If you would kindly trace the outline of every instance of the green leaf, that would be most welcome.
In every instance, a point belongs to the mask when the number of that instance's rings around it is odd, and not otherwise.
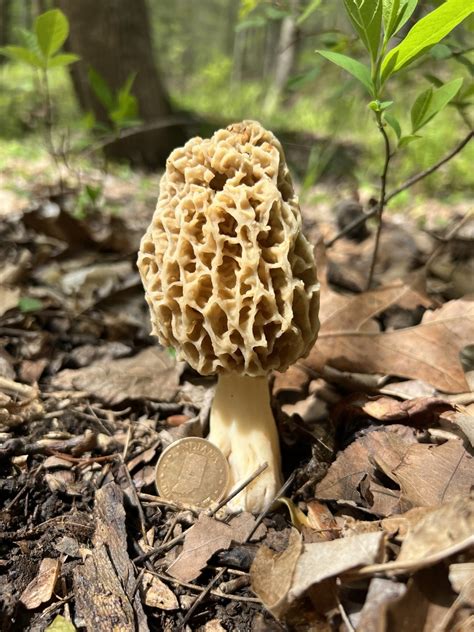
[[[40,58],[37,54],[27,48],[18,46],[8,46],[0,48],[0,53],[8,57],[13,60],[28,64],[30,66],[36,68],[45,68],[45,61]]]
[[[391,75],[404,68],[441,40],[474,11],[474,5],[470,0],[446,0],[446,2],[417,22],[412,28],[402,42],[388,53],[383,61],[381,69],[383,82]]]
[[[386,112],[384,114],[384,119],[391,128],[392,128],[396,135],[399,140],[400,140],[402,133],[401,127],[399,122],[397,118],[391,114]]]
[[[102,76],[94,68],[90,67],[88,71],[88,80],[97,98],[107,111],[110,111],[114,109],[116,105],[116,100],[110,88]]]
[[[75,626],[61,615],[57,615],[53,621],[45,630],[45,632],[76,632]]]
[[[35,22],[35,30],[40,48],[45,57],[49,57],[59,50],[67,38],[69,31],[69,24],[67,18],[61,10],[57,9],[53,9],[44,13],[37,18]]]
[[[412,132],[413,134],[424,126],[436,115],[445,108],[452,99],[456,96],[463,82],[463,78],[458,78],[448,83],[439,88],[435,89],[431,87],[418,96],[411,110]]]
[[[400,4],[400,0],[382,0],[382,13],[384,29],[384,43],[388,42],[394,31],[396,27],[399,14]]]
[[[419,135],[408,135],[401,137],[399,140],[398,146],[401,148],[406,146],[412,142],[413,142],[423,137]]]
[[[239,15],[239,19],[241,19],[245,17],[256,8],[259,2],[259,0],[241,0],[240,3]]]
[[[345,55],[330,51],[319,50],[315,51],[333,63],[344,69],[351,74],[364,85],[372,96],[374,96],[374,86],[371,77],[369,68],[358,61],[351,58]]]
[[[416,8],[419,0],[402,0],[396,23],[393,31],[392,36],[396,34],[406,23],[409,20]]]
[[[303,23],[320,5],[321,4],[321,0],[311,0],[303,12],[299,17],[297,20],[297,24],[299,25]]]
[[[373,62],[375,62],[380,42],[382,17],[382,0],[344,0],[346,11],[353,25],[371,56]]]
[[[392,105],[393,105],[393,101],[387,101],[381,102],[378,100],[373,100],[368,104],[369,108],[375,112],[382,112],[387,109]]]
[[[137,73],[135,71],[134,73],[130,73],[122,87],[120,88],[119,93],[119,97],[120,95],[121,94],[128,95],[130,92],[136,77]]]
[[[62,67],[67,66],[80,60],[80,56],[71,53],[62,54],[56,55],[48,60],[48,67]]]
[[[311,82],[320,74],[320,67],[314,67],[308,71],[294,76],[289,79],[286,85],[286,88],[291,91],[296,91],[301,89],[302,87]]]
[[[27,313],[41,310],[43,307],[43,303],[38,299],[31,297],[24,296],[20,298],[18,303],[18,307],[22,313]]]

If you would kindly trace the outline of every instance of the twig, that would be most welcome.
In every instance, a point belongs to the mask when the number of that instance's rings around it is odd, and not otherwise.
[[[268,467],[268,464],[265,462],[251,475],[246,479],[225,498],[213,509],[207,514],[212,517],[223,507],[254,480],[256,478]]]
[[[253,528],[249,533],[243,542],[243,544],[248,543],[262,521],[278,498],[285,492],[292,483],[295,477],[295,472],[293,472],[276,494],[266,505],[255,521],[255,524]],[[193,604],[186,614],[180,626],[182,628],[186,625],[198,606],[209,593],[213,587],[226,571],[226,568],[222,568],[214,578],[209,583]]]
[[[197,598],[185,615],[179,627],[180,628],[184,628],[189,620],[192,616],[199,605],[204,599],[211,591],[213,586],[218,582],[225,572],[226,570],[224,567],[209,583]]]
[[[385,204],[404,191],[408,189],[421,180],[430,175],[450,160],[462,150],[469,142],[473,138],[474,132],[470,131],[464,139],[449,152],[446,156],[430,167],[425,170],[418,173],[407,180],[397,188],[389,192],[385,198]],[[370,211],[353,221],[331,239],[325,243],[326,248],[331,247],[337,240],[346,235],[354,229],[364,223],[379,212],[379,208],[376,204]]]
[[[371,288],[379,248],[382,225],[382,217],[386,202],[386,187],[388,170],[391,157],[391,153],[390,142],[383,123],[380,112],[376,112],[376,116],[378,127],[384,141],[385,155],[383,171],[381,175],[380,196],[379,202],[377,206],[377,217],[378,221],[373,252],[366,287],[367,291]]]
[[[273,499],[267,503],[267,504],[257,518],[254,526],[244,541],[244,543],[248,542],[252,537],[265,517],[267,515],[271,508],[278,498],[282,496],[294,481],[296,474],[294,470],[287,480],[283,485],[278,491]]]

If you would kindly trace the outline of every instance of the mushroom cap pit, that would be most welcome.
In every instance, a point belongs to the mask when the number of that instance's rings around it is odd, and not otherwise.
[[[312,248],[302,233],[299,205],[281,146],[273,134],[254,121],[243,121],[216,132],[210,139],[194,138],[171,153],[161,180],[158,204],[150,225],[141,242],[138,264],[151,314],[152,331],[163,345],[175,347],[178,357],[185,360],[202,375],[233,372],[242,375],[264,375],[274,369],[282,371],[299,358],[308,354],[318,334],[319,287]]]

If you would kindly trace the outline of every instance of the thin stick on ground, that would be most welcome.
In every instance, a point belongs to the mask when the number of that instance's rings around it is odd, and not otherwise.
[[[435,248],[427,260],[424,266],[426,273],[428,272],[430,267],[432,263],[438,256],[449,242],[453,239],[461,228],[473,217],[474,211],[470,210],[466,214],[448,233],[441,243]]]
[[[474,137],[474,132],[470,131],[449,153],[432,166],[422,171],[408,179],[401,185],[387,194],[385,199],[386,206],[391,200],[402,192],[410,188],[415,184],[432,174],[458,154],[470,141]],[[326,248],[330,247],[341,238],[345,236],[355,228],[366,222],[369,219],[375,216],[379,211],[379,205],[377,204],[368,212],[355,220],[349,224],[332,238],[325,243]]]
[[[290,486],[292,484],[296,474],[294,471],[287,480],[271,500],[267,504],[257,518],[254,526],[243,542],[243,544],[248,543],[262,521],[268,513],[273,505],[279,497],[281,497]],[[210,592],[214,586],[227,570],[226,568],[222,568],[217,574],[209,583],[193,604],[186,614],[179,627],[183,629],[196,610],[199,605]]]

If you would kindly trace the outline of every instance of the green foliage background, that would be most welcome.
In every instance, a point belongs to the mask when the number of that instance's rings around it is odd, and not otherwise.
[[[271,112],[265,104],[272,80],[272,71],[281,23],[291,6],[287,1],[225,0],[204,0],[198,5],[188,0],[180,0],[172,3],[148,2],[157,64],[175,106],[223,122],[253,117],[271,128],[311,132],[324,140],[311,156],[311,166],[316,174],[331,153],[335,142],[345,142],[362,147],[364,158],[356,175],[361,185],[373,186],[380,173],[380,140],[364,86],[342,69],[330,63],[315,51],[324,49],[366,61],[362,38],[356,36],[341,2],[302,0],[298,5],[301,34],[299,39],[295,64],[288,82],[285,95]],[[436,45],[424,59],[396,75],[391,81],[386,98],[395,102],[391,111],[405,128],[410,126],[410,109],[422,89],[430,90],[428,76],[435,75],[445,83],[460,76],[466,85],[471,81],[473,20],[471,16],[440,44]],[[41,102],[34,74],[20,64],[9,61],[0,65],[0,166],[13,157],[38,155],[42,151],[37,139]],[[430,165],[444,155],[464,134],[464,123],[454,108],[449,106],[423,129],[423,143],[411,143],[394,161],[392,167],[398,181]],[[440,176],[423,182],[424,193],[455,196],[474,185],[471,166],[473,155],[469,148],[446,166]],[[83,125],[67,70],[59,66],[50,70],[50,88],[59,124],[78,132]],[[15,7],[10,41],[20,43],[19,29],[32,26],[34,15],[13,2]],[[422,15],[441,3],[423,1],[418,4]]]

